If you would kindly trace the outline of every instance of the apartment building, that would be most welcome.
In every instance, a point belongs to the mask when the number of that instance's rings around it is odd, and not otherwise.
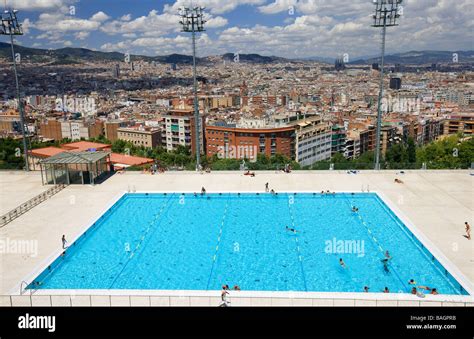
[[[179,145],[191,148],[192,154],[195,154],[196,150],[195,129],[196,131],[195,125],[194,110],[172,110],[162,116],[161,135],[163,147],[164,147],[169,151],[176,149]],[[200,142],[200,153],[204,153],[204,119],[201,117],[199,124],[200,134],[199,132]]]
[[[136,128],[117,128],[117,138],[131,143],[136,146],[142,146],[150,148],[154,148],[161,145],[161,133],[160,129],[146,128],[142,126]]]
[[[206,126],[205,134],[206,144],[206,154],[211,157],[215,154],[224,158],[233,158],[255,160],[258,154],[263,154],[267,156],[272,156],[277,154],[281,154],[290,158],[295,159],[294,148],[295,126],[272,128],[243,128],[223,126]]]
[[[295,126],[295,160],[302,166],[308,166],[318,161],[327,160],[331,158],[332,146],[332,132],[330,124],[322,121],[320,117],[310,117],[312,118],[300,120]]]
[[[123,128],[127,126],[127,123],[122,121],[108,121],[104,123],[105,138],[106,137],[109,141],[113,142],[119,139],[118,136],[118,130],[119,128]]]
[[[443,124],[443,134],[446,135],[452,134],[461,133],[469,135],[474,135],[474,113],[462,113],[457,115],[452,115],[445,120]]]

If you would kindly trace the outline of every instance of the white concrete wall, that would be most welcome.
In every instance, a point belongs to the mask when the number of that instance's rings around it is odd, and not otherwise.
[[[183,295],[179,296],[175,295],[161,296],[157,295],[22,295],[20,296],[0,296],[0,307],[37,307],[42,306],[47,307],[68,306],[81,307],[100,306],[104,307],[117,306],[141,306],[145,307],[154,306],[201,306],[216,307],[220,305],[221,301],[220,297],[216,296]],[[385,298],[381,299],[366,298],[354,299],[332,298],[299,298],[243,296],[232,296],[228,298],[231,306],[254,306],[258,307],[263,306],[321,306],[328,307],[351,306],[355,307],[360,306],[372,306],[376,307],[397,306],[421,307],[430,306],[457,307],[474,307],[474,301],[447,301],[425,300],[404,300],[395,298],[389,299]]]

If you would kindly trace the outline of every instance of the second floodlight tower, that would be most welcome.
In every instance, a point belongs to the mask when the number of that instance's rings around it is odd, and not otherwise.
[[[205,21],[203,17],[204,16],[203,7],[195,7],[191,9],[186,7],[181,9],[180,11],[182,30],[184,32],[192,32],[193,66],[193,80],[194,102],[195,133],[195,141],[196,163],[196,170],[200,170],[200,153],[201,149],[200,142],[201,122],[200,118],[198,97],[197,90],[196,63],[196,32],[201,32],[205,31],[204,28]]]
[[[377,116],[376,139],[375,169],[376,170],[380,170],[380,144],[381,134],[382,112],[382,104],[384,85],[384,60],[385,52],[386,30],[387,27],[396,26],[398,25],[398,21],[402,7],[401,5],[403,0],[373,0],[375,7],[375,13],[373,17],[374,22],[372,27],[382,28],[381,64],[380,67],[380,85],[378,99]]]

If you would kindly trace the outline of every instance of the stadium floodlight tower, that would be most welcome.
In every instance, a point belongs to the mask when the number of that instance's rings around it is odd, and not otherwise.
[[[200,156],[201,144],[200,140],[201,124],[199,109],[199,106],[197,90],[196,63],[196,32],[201,32],[205,31],[204,27],[205,21],[203,17],[204,16],[203,7],[195,7],[191,9],[185,7],[180,9],[182,32],[192,32],[193,65],[193,80],[194,102],[195,133],[195,141],[196,163],[196,170],[200,170]]]
[[[23,31],[21,25],[18,21],[17,16],[17,10],[5,10],[1,15],[0,35],[10,35],[11,48],[13,63],[13,67],[16,86],[16,95],[18,103],[18,107],[20,118],[22,137],[23,135],[23,148],[25,163],[25,170],[29,172],[28,151],[26,136],[25,120],[23,107],[21,99],[18,76],[17,69],[17,64],[16,57],[14,49],[14,36],[23,35]]]
[[[402,0],[373,0],[375,7],[375,13],[373,16],[374,22],[372,27],[382,28],[381,64],[380,71],[380,85],[378,99],[377,116],[376,139],[375,169],[376,170],[380,170],[380,147],[382,115],[382,104],[384,85],[384,60],[385,52],[386,30],[387,27],[396,26],[398,25],[398,18],[400,17],[400,13]]]

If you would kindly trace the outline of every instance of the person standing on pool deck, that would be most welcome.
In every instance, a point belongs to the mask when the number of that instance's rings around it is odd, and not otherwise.
[[[471,236],[470,234],[471,228],[468,222],[465,222],[465,224],[466,238],[469,240],[471,240]]]
[[[67,243],[68,243],[65,237],[65,235],[63,235],[62,238],[62,248],[65,249],[67,248]]]
[[[265,185],[265,192],[269,192],[269,184],[268,181]]]
[[[221,291],[221,296],[222,304],[226,306],[227,306],[228,302],[227,299],[227,295],[229,295],[229,293],[226,288],[223,288],[222,293]]]

